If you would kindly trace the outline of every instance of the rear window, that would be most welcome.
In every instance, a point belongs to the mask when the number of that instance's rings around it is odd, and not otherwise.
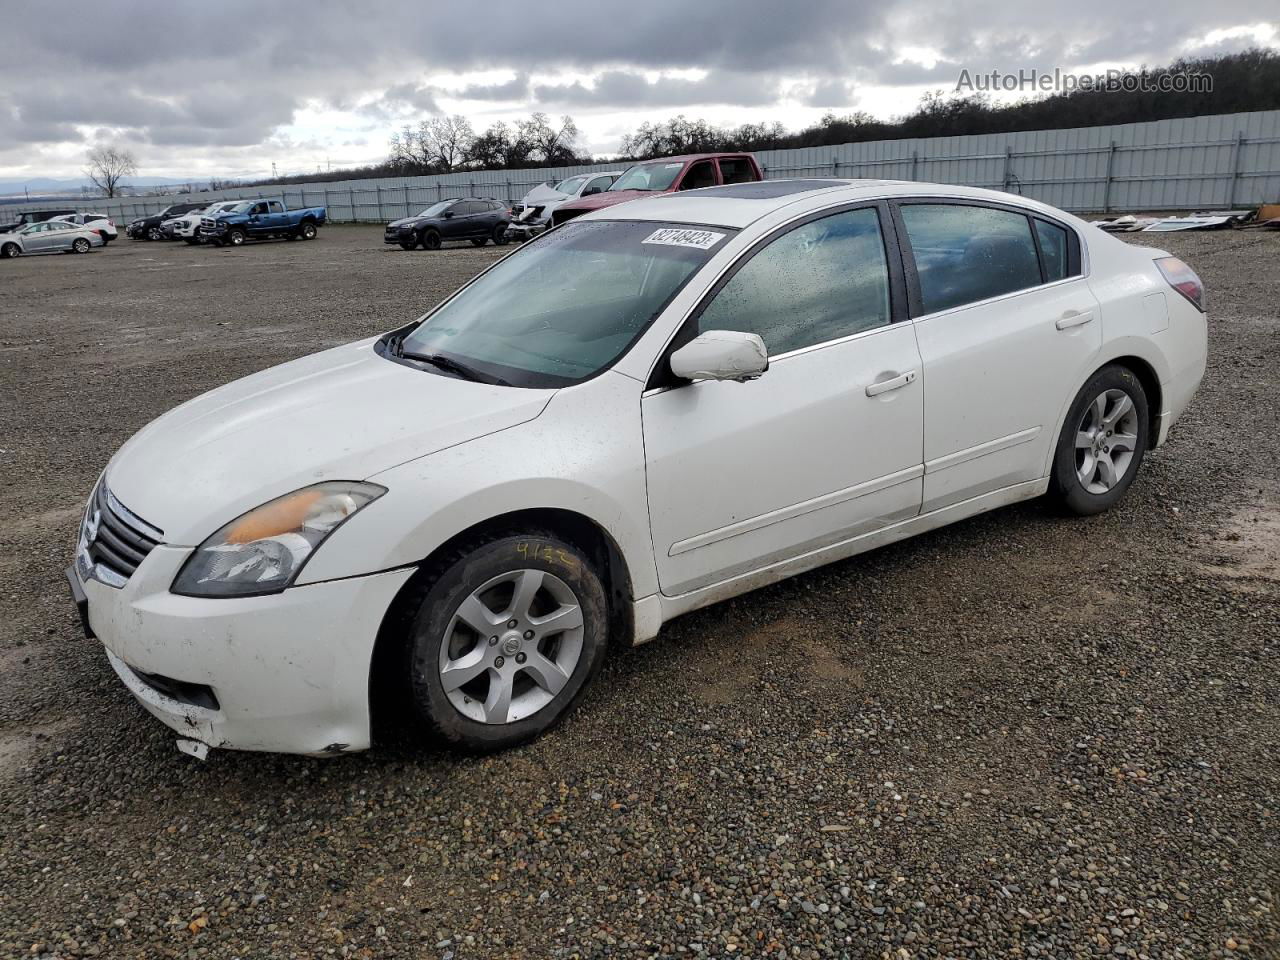
[[[923,313],[929,314],[1038,285],[1042,282],[1035,243],[1027,217],[1020,213],[971,205],[941,204],[903,204],[901,210],[918,276]]]

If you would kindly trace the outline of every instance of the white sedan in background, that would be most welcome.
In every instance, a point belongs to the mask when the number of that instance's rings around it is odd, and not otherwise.
[[[189,401],[141,430],[112,458],[91,495],[69,580],[85,621],[125,685],[199,757],[212,747],[333,754],[370,746],[372,704],[401,699],[428,736],[471,751],[508,747],[545,731],[579,699],[611,645],[650,641],[671,618],[762,585],[989,510],[1046,494],[1077,515],[1107,510],[1123,495],[1197,390],[1205,368],[1207,331],[1201,282],[1185,263],[1159,250],[1128,245],[1063,212],[1028,199],[973,188],[875,181],[797,180],[738,184],[642,199],[582,216],[515,250],[423,316],[396,331],[268,369]]]
[[[58,252],[87,253],[93,248],[106,245],[104,239],[94,227],[53,220],[30,224],[0,235],[0,258],[14,258],[21,255]]]

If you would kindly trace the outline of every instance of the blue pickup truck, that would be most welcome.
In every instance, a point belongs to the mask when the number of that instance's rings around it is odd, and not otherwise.
[[[310,240],[315,238],[319,227],[326,222],[326,208],[322,207],[289,210],[281,200],[257,199],[245,201],[212,217],[201,218],[200,236],[216,246],[238,246],[249,240],[285,237],[292,240]]]

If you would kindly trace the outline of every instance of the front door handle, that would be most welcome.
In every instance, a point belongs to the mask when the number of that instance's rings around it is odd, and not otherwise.
[[[1068,311],[1061,316],[1055,323],[1057,330],[1063,330],[1089,323],[1094,319],[1094,315],[1092,311]]]
[[[911,383],[916,379],[917,371],[912,370],[895,377],[868,385],[865,389],[866,396],[873,397],[905,386]]]

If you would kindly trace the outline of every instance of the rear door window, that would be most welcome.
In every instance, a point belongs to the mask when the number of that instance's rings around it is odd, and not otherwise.
[[[756,179],[753,167],[748,159],[743,157],[736,158],[720,158],[719,163],[723,184],[729,184],[747,182],[754,182]]]
[[[687,190],[715,186],[715,171],[712,161],[707,160],[694,163],[685,174],[678,189]]]
[[[1071,274],[1067,231],[1062,227],[1037,218],[1034,223],[1044,269],[1045,283],[1064,279]]]
[[[900,209],[918,276],[922,313],[929,314],[1039,285],[1042,281],[1036,246],[1026,214],[966,204],[903,203]]]

